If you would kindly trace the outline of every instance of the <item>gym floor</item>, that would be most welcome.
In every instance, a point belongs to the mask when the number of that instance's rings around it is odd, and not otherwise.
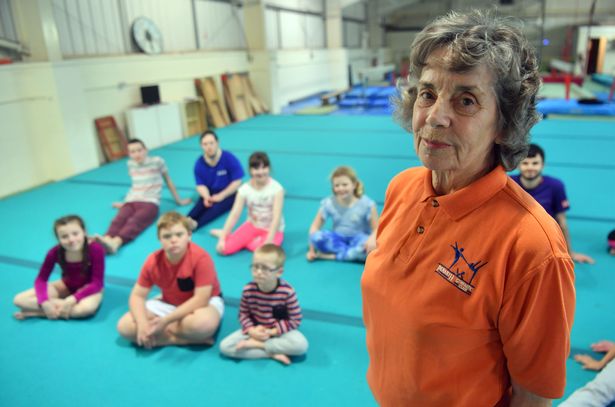
[[[172,347],[147,351],[135,347],[119,337],[114,326],[126,309],[129,292],[147,255],[159,247],[153,225],[137,239],[106,260],[106,285],[101,309],[93,318],[83,321],[14,320],[12,298],[17,292],[30,288],[47,250],[56,243],[51,227],[54,219],[73,212],[83,216],[89,233],[103,233],[114,215],[113,201],[122,200],[130,184],[124,159],[91,171],[0,200],[0,221],[6,233],[0,239],[0,281],[4,293],[0,302],[0,375],[2,382],[0,405],[159,405],[168,403],[218,405],[255,404],[309,406],[317,405],[362,406],[376,405],[364,378],[368,362],[361,313],[360,279],[363,265],[320,261],[309,264],[305,259],[307,231],[322,198],[330,194],[329,174],[338,165],[352,165],[365,184],[366,194],[376,201],[381,211],[388,180],[403,169],[420,164],[413,150],[411,137],[387,116],[260,116],[219,130],[221,147],[235,153],[244,165],[252,151],[263,150],[271,156],[273,175],[286,189],[284,212],[286,231],[284,245],[288,255],[284,276],[295,288],[305,316],[301,329],[311,343],[307,355],[287,367],[271,360],[237,362],[220,357],[217,347]],[[613,121],[548,118],[533,128],[532,139],[547,151],[546,173],[564,180],[571,206],[568,217],[574,249],[595,257],[596,265],[576,265],[577,311],[572,336],[572,354],[589,351],[589,344],[602,338],[615,340],[614,258],[606,254],[606,234],[615,227],[615,165],[613,159],[615,136]],[[250,280],[250,253],[244,252],[228,257],[217,256],[209,229],[223,225],[224,216],[194,234],[193,240],[212,254],[227,304],[219,339],[238,328],[237,307],[243,285]],[[181,196],[195,196],[192,166],[201,152],[197,136],[149,152],[165,159]],[[595,374],[581,369],[570,357],[566,394],[590,380]],[[177,208],[165,189],[160,211],[177,210],[185,214],[190,207]],[[60,277],[57,270],[51,279]]]

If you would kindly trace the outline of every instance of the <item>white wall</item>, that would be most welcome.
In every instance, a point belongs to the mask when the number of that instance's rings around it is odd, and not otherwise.
[[[615,41],[615,26],[593,26],[590,31],[591,37],[594,38],[604,38],[608,41]],[[615,50],[611,49],[607,46],[607,47],[601,73],[615,75]],[[576,55],[580,54],[585,55],[587,54],[587,43],[588,27],[578,27],[577,48]],[[579,71],[581,67],[577,67],[577,71]]]
[[[53,63],[17,64],[0,66],[0,170],[2,174],[11,174],[11,177],[4,177],[0,187],[0,197],[97,167],[103,160],[95,130],[94,118],[113,114],[120,128],[124,131],[124,112],[132,106],[140,104],[140,86],[144,84],[159,84],[162,101],[179,101],[186,97],[195,96],[194,78],[208,76],[219,77],[222,73],[248,71],[250,67],[246,52],[211,52],[176,55],[146,56],[130,56],[113,58],[76,60]]]

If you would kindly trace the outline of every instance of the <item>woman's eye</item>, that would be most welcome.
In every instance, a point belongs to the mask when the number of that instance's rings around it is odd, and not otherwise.
[[[455,104],[455,108],[457,112],[463,115],[472,115],[476,113],[480,108],[478,102],[472,97],[464,96],[459,98],[458,98]]]

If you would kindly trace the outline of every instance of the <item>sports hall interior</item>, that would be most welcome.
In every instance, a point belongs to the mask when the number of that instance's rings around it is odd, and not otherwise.
[[[407,168],[421,165],[409,134],[392,117],[395,83],[407,73],[407,58],[413,37],[432,19],[451,10],[491,8],[524,21],[524,32],[538,52],[543,79],[538,106],[545,118],[531,130],[532,141],[544,147],[547,156],[545,173],[564,180],[571,208],[567,216],[574,249],[592,256],[597,263],[575,265],[577,305],[567,369],[566,396],[595,377],[572,360],[575,353],[589,352],[589,344],[601,339],[615,340],[615,256],[608,256],[606,236],[615,226],[615,102],[613,98],[615,67],[615,2],[586,0],[119,0],[0,0],[0,282],[0,406],[151,405],[199,403],[206,405],[376,406],[365,377],[368,364],[360,285],[363,264],[306,260],[308,229],[322,198],[331,194],[330,173],[339,165],[353,166],[380,212],[388,183],[394,175]],[[192,165],[202,153],[198,135],[207,128],[217,131],[222,149],[234,152],[246,170],[249,155],[258,150],[269,153],[273,177],[284,187],[286,232],[283,247],[288,255],[283,276],[296,290],[304,315],[301,329],[311,344],[307,354],[286,367],[272,360],[234,361],[221,356],[217,346],[169,347],[145,351],[119,337],[115,324],[128,308],[128,296],[147,255],[160,247],[154,225],[106,261],[104,299],[97,315],[82,321],[14,320],[13,295],[32,286],[46,252],[57,243],[52,229],[53,220],[73,212],[84,218],[88,233],[103,233],[116,212],[110,203],[122,200],[130,185],[124,141],[135,136],[147,143],[150,155],[163,157],[180,196],[196,198]],[[237,312],[242,288],[250,279],[250,252],[225,257],[218,255],[209,229],[223,226],[226,215],[194,233],[192,240],[212,255],[227,305],[217,340],[238,328]],[[160,212],[175,210],[185,214],[191,207],[178,207],[165,187]]]

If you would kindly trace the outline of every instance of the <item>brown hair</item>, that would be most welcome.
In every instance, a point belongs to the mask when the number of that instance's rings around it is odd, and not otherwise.
[[[276,245],[272,243],[267,243],[256,249],[254,253],[265,254],[276,254],[277,258],[277,266],[280,267],[284,264],[286,257],[285,251],[281,247]]]
[[[337,177],[344,176],[348,177],[355,185],[354,193],[355,197],[360,198],[364,193],[364,187],[362,182],[358,178],[355,171],[351,167],[347,166],[341,166],[336,168],[330,176],[330,180],[333,181],[333,179]]]
[[[84,232],[84,236],[87,233],[83,219],[77,215],[72,214],[70,215],[64,216],[55,220],[53,227],[54,235],[58,238],[57,229],[70,223],[74,222],[78,224]],[[88,274],[91,263],[89,256],[89,246],[87,236],[84,239],[82,251],[82,263],[81,261],[82,268],[81,272],[84,274]],[[58,262],[62,270],[65,271],[66,261],[66,251],[60,244],[58,255]]]
[[[167,229],[177,224],[182,224],[190,234],[191,232],[190,224],[188,218],[181,214],[175,211],[165,212],[158,220],[157,223],[157,234],[159,237],[161,229]]]
[[[271,167],[270,166],[270,161],[268,156],[265,152],[259,151],[255,151],[257,152],[252,153],[249,158],[249,168]]]

